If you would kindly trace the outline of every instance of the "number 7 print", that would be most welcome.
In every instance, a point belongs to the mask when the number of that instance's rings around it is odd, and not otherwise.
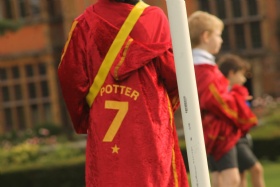
[[[112,141],[114,138],[120,127],[122,122],[128,111],[128,102],[123,102],[107,100],[105,102],[105,108],[108,109],[113,109],[118,110],[118,111],[110,126],[103,139],[103,142],[112,142]]]

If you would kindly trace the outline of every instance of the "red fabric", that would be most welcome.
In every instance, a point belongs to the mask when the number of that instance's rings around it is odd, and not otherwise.
[[[248,95],[248,92],[246,88],[242,86],[234,86],[229,92],[228,87],[228,81],[221,73],[217,66],[206,64],[195,65],[195,71],[197,83],[200,106],[202,117],[203,128],[207,154],[212,154],[217,159],[218,159],[231,149],[236,143],[249,129],[257,124],[257,119],[245,102]]]
[[[148,186],[170,187],[177,186],[184,187],[188,186],[187,174],[178,144],[172,112],[178,108],[178,94],[170,35],[167,19],[163,12],[158,7],[148,7],[141,16],[114,62],[110,72],[104,84],[90,109],[87,104],[85,98],[102,61],[117,33],[133,6],[128,4],[100,1],[88,9],[76,19],[78,23],[74,31],[58,70],[59,78],[63,95],[75,129],[77,133],[87,133],[86,168],[86,183],[87,187],[100,186],[113,187],[136,186]],[[103,142],[103,139],[111,126],[113,119],[119,120],[120,126],[112,140]],[[123,118],[118,115],[121,110],[125,110],[125,106],[129,106]],[[111,106],[104,105],[112,101],[117,102]],[[129,39],[134,39],[130,45]],[[114,109],[117,105],[121,108]]]

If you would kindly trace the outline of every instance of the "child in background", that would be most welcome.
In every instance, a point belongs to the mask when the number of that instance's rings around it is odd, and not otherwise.
[[[249,134],[247,134],[241,138],[236,145],[238,156],[238,165],[241,179],[241,183],[240,187],[247,187],[246,170],[249,170],[251,175],[252,185],[254,187],[265,187],[265,184],[263,174],[263,169],[261,164],[256,157],[252,151],[250,145],[250,141],[248,138]],[[245,75],[247,70],[248,72],[249,64],[245,61],[236,55],[229,54],[221,56],[218,62],[219,68],[223,74],[229,81],[229,91],[233,85],[243,85],[246,81]]]
[[[257,119],[245,102],[248,96],[248,91],[244,86],[238,85],[234,85],[230,91],[228,91],[228,82],[219,69],[215,62],[215,57],[213,56],[219,52],[222,42],[221,34],[224,26],[222,21],[215,16],[203,11],[195,11],[189,18],[189,23],[190,35],[193,51],[193,57],[197,84],[198,92],[206,149],[211,177],[212,187],[239,187],[240,183],[240,178],[238,168],[237,153],[235,147],[237,142],[252,126],[256,125]]]

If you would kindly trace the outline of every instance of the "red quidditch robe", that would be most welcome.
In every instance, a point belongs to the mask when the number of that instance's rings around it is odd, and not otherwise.
[[[230,92],[228,89],[228,80],[225,78],[216,65],[202,64],[200,65],[195,65],[195,71],[200,105],[204,135],[207,154],[211,154],[217,160],[232,148],[236,143],[249,129],[257,124],[256,116],[254,115],[246,103],[245,100],[248,95],[247,89],[243,86],[234,85]]]
[[[90,187],[96,186],[107,187],[113,186],[118,187],[188,187],[188,181],[186,171],[179,147],[173,117],[173,112],[179,105],[176,77],[168,23],[166,16],[159,8],[151,6],[145,9],[122,48],[114,62],[106,80],[90,109],[85,98],[103,59],[123,22],[127,17],[133,6],[128,4],[111,2],[103,0],[86,9],[84,13],[75,20],[69,35],[69,39],[66,43],[58,70],[59,79],[61,84],[62,93],[75,129],[77,133],[87,133],[86,166],[86,185]]]

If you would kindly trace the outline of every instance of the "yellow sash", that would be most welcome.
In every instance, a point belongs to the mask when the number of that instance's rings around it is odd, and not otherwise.
[[[113,42],[108,51],[99,69],[97,74],[94,79],[93,84],[92,84],[86,97],[87,102],[89,106],[90,107],[91,107],[96,97],[105,81],[106,78],[115,59],[126,39],[129,34],[140,16],[143,12],[145,8],[150,6],[141,1],[140,0],[134,7],[130,13],[122,26]]]

